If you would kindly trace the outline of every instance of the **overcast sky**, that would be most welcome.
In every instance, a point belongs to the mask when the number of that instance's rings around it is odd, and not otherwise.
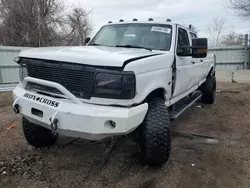
[[[206,30],[207,26],[211,21],[215,17],[223,17],[228,19],[225,26],[224,33],[234,30],[237,32],[244,34],[250,31],[248,28],[248,23],[239,18],[236,17],[233,10],[229,9],[229,0],[122,0],[124,1],[118,0],[67,0],[71,3],[78,5],[80,1],[81,6],[87,9],[92,9],[91,18],[93,22],[95,27],[95,31],[99,29],[101,25],[106,24],[109,20],[116,21],[120,19],[128,20],[132,20],[133,18],[137,18],[142,21],[146,21],[150,17],[154,18],[154,20],[164,21],[168,18],[172,19],[172,21],[187,25],[190,24],[195,25],[199,31],[199,36],[206,36]]]

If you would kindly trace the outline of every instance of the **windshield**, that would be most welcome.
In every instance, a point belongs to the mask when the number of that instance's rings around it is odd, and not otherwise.
[[[169,51],[171,46],[172,32],[172,26],[163,24],[145,24],[134,23],[130,24],[126,24],[108,25],[103,27],[97,34],[89,44],[90,45],[95,45],[115,47],[128,47],[132,48],[135,47],[139,47],[147,49],[158,50],[162,50]]]

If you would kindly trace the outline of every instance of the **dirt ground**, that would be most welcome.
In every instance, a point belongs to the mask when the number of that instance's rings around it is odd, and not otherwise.
[[[46,187],[50,188],[87,187],[93,188],[102,187],[147,188],[243,188],[250,187],[250,85],[238,84],[218,84],[217,102],[213,105],[204,105],[199,103],[189,110],[176,121],[172,124],[173,136],[173,142],[171,158],[167,164],[160,168],[143,166],[138,163],[137,148],[135,144],[129,139],[118,139],[119,141],[114,140],[111,145],[107,143],[88,143],[85,141],[79,140],[72,142],[72,138],[60,138],[57,145],[49,149],[38,150],[28,146],[24,138],[20,122],[21,118],[13,113],[10,106],[11,102],[11,94],[0,94],[0,188],[35,188]],[[12,124],[17,124],[15,128],[8,130],[7,128]]]

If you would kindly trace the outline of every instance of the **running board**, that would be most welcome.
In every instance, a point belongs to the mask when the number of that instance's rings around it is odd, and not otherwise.
[[[201,98],[202,94],[199,93],[195,95],[192,99],[190,98],[187,104],[183,104],[172,111],[169,116],[172,121],[177,119],[180,116],[188,109],[191,107]]]

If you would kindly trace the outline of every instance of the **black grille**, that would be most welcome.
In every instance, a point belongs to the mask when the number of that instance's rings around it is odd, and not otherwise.
[[[30,59],[22,58],[20,61],[21,68],[20,69],[20,75],[21,81],[27,76],[45,80],[55,82],[60,84],[73,93],[77,97],[81,98],[90,99],[93,92],[94,81],[96,69],[100,69],[101,67],[92,66],[86,65],[55,61],[43,60]],[[39,87],[43,89],[41,90],[51,92],[51,90],[46,87],[41,86]],[[116,70],[121,69],[116,67],[114,68],[108,67],[109,71],[111,69]],[[58,92],[53,92],[56,93]]]

